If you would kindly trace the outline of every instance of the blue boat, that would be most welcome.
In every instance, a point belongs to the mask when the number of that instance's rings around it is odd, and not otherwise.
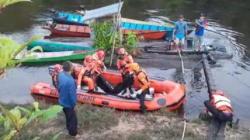
[[[56,13],[53,19],[56,23],[70,24],[73,25],[85,25],[89,24],[87,22],[93,19],[100,18],[116,14],[120,12],[123,5],[123,2],[119,2],[121,3],[118,3],[103,7],[92,10],[87,10],[85,13],[85,15],[77,14],[78,13],[62,12],[56,12]]]
[[[71,51],[90,51],[94,50],[94,48],[90,46],[81,44],[69,43],[57,42],[45,40],[38,40],[34,41],[29,44],[28,43],[27,50],[30,50],[38,46],[43,50],[40,51],[45,52],[54,52]]]
[[[174,27],[174,24],[168,23],[161,24],[153,22],[143,21],[131,19],[126,18],[122,18],[121,21],[121,27],[123,30],[144,31],[163,32],[161,31],[173,31]]]

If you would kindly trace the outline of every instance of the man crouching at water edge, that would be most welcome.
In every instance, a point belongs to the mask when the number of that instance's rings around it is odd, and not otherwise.
[[[71,74],[73,70],[73,66],[71,62],[68,61],[63,63],[63,71],[59,73],[58,78],[58,88],[57,86],[59,93],[59,103],[62,107],[63,105],[63,110],[65,114],[66,120],[66,125],[69,135],[74,136],[78,135],[77,134],[77,119],[76,114],[74,109],[76,104],[77,99],[76,92],[76,85],[75,81],[71,75]]]
[[[209,135],[208,138],[209,139],[213,140],[218,139],[223,139],[225,138],[224,131],[227,121],[228,123],[229,121],[232,126],[233,114],[233,110],[231,105],[231,101],[226,97],[222,91],[214,91],[211,96],[210,99],[210,100],[204,102],[208,112],[210,112],[212,115],[212,120],[211,124],[212,124],[210,129],[212,133],[212,135]]]

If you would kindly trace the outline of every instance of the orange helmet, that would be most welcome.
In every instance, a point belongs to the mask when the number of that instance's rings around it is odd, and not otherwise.
[[[126,52],[125,48],[119,48],[117,52],[118,55],[124,55]]]
[[[92,62],[93,59],[91,55],[87,55],[84,60],[84,64],[85,62],[89,63]]]
[[[99,60],[103,60],[105,57],[105,51],[101,50],[99,50],[95,52],[95,54],[98,58]]]

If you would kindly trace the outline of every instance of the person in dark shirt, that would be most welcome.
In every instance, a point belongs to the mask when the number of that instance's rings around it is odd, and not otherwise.
[[[76,114],[74,109],[77,101],[76,89],[77,89],[75,81],[71,75],[71,74],[73,70],[73,66],[71,62],[68,61],[63,63],[63,71],[60,72],[58,76],[58,88],[57,86],[59,93],[59,103],[63,108],[64,114],[65,112],[66,122],[66,126],[70,136],[75,136],[77,135],[77,119]]]

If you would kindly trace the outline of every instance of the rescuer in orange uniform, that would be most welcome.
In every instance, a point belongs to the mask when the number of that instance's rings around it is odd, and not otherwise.
[[[150,90],[150,82],[146,73],[142,70],[138,64],[139,63],[130,63],[132,64],[127,64],[126,67],[130,73],[132,73],[134,77],[134,80],[139,83],[139,89],[131,95],[131,97],[136,98],[138,96],[139,96],[140,104],[140,108],[142,113],[145,113],[146,109],[145,102],[144,104],[145,98],[151,100],[153,95],[152,87]]]
[[[128,53],[125,49],[126,48],[119,48],[117,51],[118,57],[116,65],[117,65],[117,68],[121,74],[124,82],[127,81],[127,82],[130,81],[130,85],[134,85],[133,84],[133,76],[129,74],[129,73],[125,67],[128,64],[134,63],[133,57],[130,55]],[[128,88],[131,94],[132,93],[133,93],[132,87],[130,86]],[[123,90],[123,92],[121,92],[121,95],[125,94],[127,91],[127,89]]]
[[[81,87],[81,83],[82,81],[87,84],[88,88],[88,92],[94,92],[95,87],[98,86],[106,92],[109,93],[113,91],[113,87],[101,76],[102,73],[106,68],[104,64],[105,52],[102,50],[98,50],[92,55],[90,55],[86,56],[83,62],[83,66],[84,65],[80,72],[78,76],[78,83],[77,81],[78,86],[77,86],[79,90]]]
[[[222,133],[221,135],[222,135],[221,137],[225,137],[224,135],[224,131],[226,123],[226,122],[230,122],[232,125],[233,117],[233,110],[231,105],[231,101],[226,97],[222,91],[214,91],[211,95],[210,100],[205,101],[204,103],[207,109],[207,111],[211,113],[213,118],[212,122],[215,126],[215,128],[213,128],[214,133],[212,134],[212,138],[210,139],[215,139],[219,137],[221,136],[217,134]]]

